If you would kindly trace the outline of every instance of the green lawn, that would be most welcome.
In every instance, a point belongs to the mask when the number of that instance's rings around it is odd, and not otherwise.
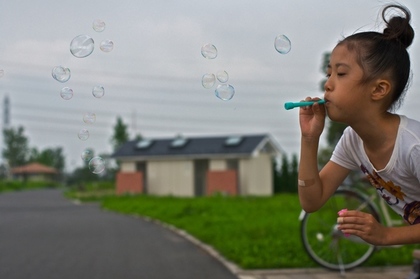
[[[0,180],[0,193],[4,192],[19,191],[34,189],[51,188],[57,188],[61,186],[60,183],[56,182],[48,181],[30,181],[10,180]]]
[[[196,198],[157,197],[140,195],[136,196],[114,196],[96,197],[101,203],[103,208],[121,213],[145,216],[173,225],[186,231],[200,240],[212,246],[226,258],[245,269],[305,267],[314,267],[318,266],[306,255],[300,240],[300,224],[298,218],[301,208],[296,194],[282,194],[272,197],[224,197],[220,196]],[[373,266],[396,265],[412,265],[412,252],[414,248],[420,248],[420,245],[412,245],[399,248],[384,248],[377,252],[365,265]]]

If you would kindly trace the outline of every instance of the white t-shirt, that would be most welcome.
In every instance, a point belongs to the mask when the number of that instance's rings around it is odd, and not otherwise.
[[[352,170],[361,169],[367,177],[370,182],[385,201],[400,215],[410,224],[420,223],[420,122],[408,118],[404,116],[400,115],[400,123],[394,149],[390,159],[385,168],[380,170],[375,169],[371,163],[365,152],[362,140],[351,127],[346,128],[332,155],[331,160],[343,167]]]

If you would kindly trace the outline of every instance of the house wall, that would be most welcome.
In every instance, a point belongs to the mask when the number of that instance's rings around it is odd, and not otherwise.
[[[206,194],[211,195],[217,193],[227,194],[232,195],[237,195],[237,170],[219,170],[215,171],[207,171],[207,183]]]
[[[136,162],[134,161],[127,161],[125,162],[121,162],[120,168],[120,172],[135,172],[137,171],[136,166]]]
[[[223,159],[212,159],[211,161],[210,159],[209,169],[212,170],[217,171],[222,170],[226,170],[227,168],[227,161]]]
[[[210,159],[209,169],[206,175],[206,194],[211,195],[215,193],[220,193],[232,195],[238,195],[238,180],[237,169],[229,169],[229,165],[228,160],[224,159]]]
[[[147,164],[147,175],[148,193],[154,195],[163,195],[186,196],[190,197],[194,196],[194,162],[190,160],[176,160],[172,161],[149,161]]]
[[[272,160],[270,155],[261,153],[260,152],[259,156],[246,159],[241,159],[239,163],[239,195],[273,195],[272,174]]]
[[[116,176],[116,194],[119,195],[127,193],[134,194],[138,194],[143,193],[143,173],[138,171],[139,172],[118,172]]]

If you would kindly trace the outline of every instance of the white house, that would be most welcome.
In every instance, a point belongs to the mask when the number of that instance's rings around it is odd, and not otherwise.
[[[143,139],[139,141],[129,141],[113,154],[114,158],[121,162],[121,166],[116,178],[116,190],[118,194],[129,193],[145,193],[153,195],[194,196],[210,195],[218,192],[233,195],[271,195],[273,191],[273,159],[280,156],[280,148],[274,140],[267,134],[260,135],[219,136],[209,137],[180,137],[165,139]]]

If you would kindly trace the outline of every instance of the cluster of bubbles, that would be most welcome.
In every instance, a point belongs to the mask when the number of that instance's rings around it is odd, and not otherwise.
[[[88,162],[88,164],[89,168],[92,173],[98,174],[104,171],[105,169],[105,162],[102,158],[98,156],[94,156],[94,154],[92,150],[90,149],[86,149],[82,152],[81,157],[84,162]]]
[[[71,41],[70,46],[70,51],[72,55],[78,58],[83,58],[89,56],[94,50],[94,42],[93,38],[87,35],[82,34],[82,35],[77,36]],[[100,49],[104,52],[110,52],[113,50],[114,44],[112,40],[105,39],[100,44]],[[95,19],[93,23],[93,28],[96,32],[100,32],[104,31],[106,26],[105,22],[99,19]]]
[[[87,124],[92,124],[96,122],[96,114],[92,112],[88,112],[83,115],[83,122]],[[89,130],[85,128],[84,128],[80,130],[78,134],[78,138],[83,141],[85,141],[89,138],[90,134],[89,135]]]
[[[216,73],[207,73],[202,76],[202,86],[207,89],[212,88],[217,82],[221,82],[217,86],[215,90],[215,95],[220,99],[226,101],[232,99],[235,93],[235,89],[232,85],[228,84],[229,76],[227,72],[223,70]],[[286,54],[290,52],[291,48],[291,42],[286,35],[278,35],[274,41],[274,46],[277,52],[282,54]],[[215,59],[218,55],[218,50],[212,43],[208,43],[202,46],[201,51],[202,56],[207,59]]]
[[[95,44],[93,38],[87,35],[77,35],[70,43],[70,53],[77,58],[85,58],[92,54],[95,48]],[[105,161],[100,157],[93,157],[93,151],[86,149],[81,154],[82,161],[88,162],[89,169],[96,174],[101,173],[105,168]],[[52,71],[52,77],[57,81],[61,83],[67,82],[71,76],[71,72],[69,68],[60,65],[53,68]],[[112,52],[114,45],[113,40],[103,40],[99,46],[100,50],[106,53]],[[61,98],[65,100],[71,100],[74,94],[73,89],[69,87],[63,87],[60,91]],[[102,85],[95,85],[92,89],[92,95],[96,98],[102,98],[106,92]],[[93,21],[92,28],[97,32],[104,32],[106,25],[104,21],[99,19]],[[83,121],[87,124],[92,124],[96,122],[96,114],[92,112],[88,112],[83,115]],[[86,141],[90,135],[88,129],[84,128],[78,131],[78,138],[83,141]],[[0,76],[1,78],[1,71]]]
[[[211,88],[215,85],[217,81],[221,83],[217,85],[215,91],[215,96],[223,101],[227,101],[233,98],[234,94],[235,94],[235,90],[233,86],[226,83],[229,79],[229,75],[226,71],[222,70],[217,72],[216,74],[212,73],[207,73],[202,76],[202,86],[207,89]],[[218,54],[217,48],[212,44],[209,43],[202,46],[201,51],[202,56],[207,59],[215,59]]]
[[[91,55],[94,50],[94,40],[90,36],[86,35],[78,35],[71,41],[70,46],[70,53],[75,57],[80,58],[84,58]],[[64,83],[68,81],[71,76],[71,72],[69,68],[62,66],[57,66],[52,69],[52,77],[59,82]],[[104,52],[109,52],[113,50],[114,44],[112,40],[103,40],[100,44],[100,49]],[[60,96],[65,100],[70,100],[73,96],[74,93],[72,89],[68,87],[64,87],[60,92]],[[95,85],[92,90],[92,95],[96,98],[100,98],[104,96],[104,87],[99,85]],[[104,21],[98,19],[93,22],[93,28],[96,32],[100,32],[104,31],[106,25]]]

